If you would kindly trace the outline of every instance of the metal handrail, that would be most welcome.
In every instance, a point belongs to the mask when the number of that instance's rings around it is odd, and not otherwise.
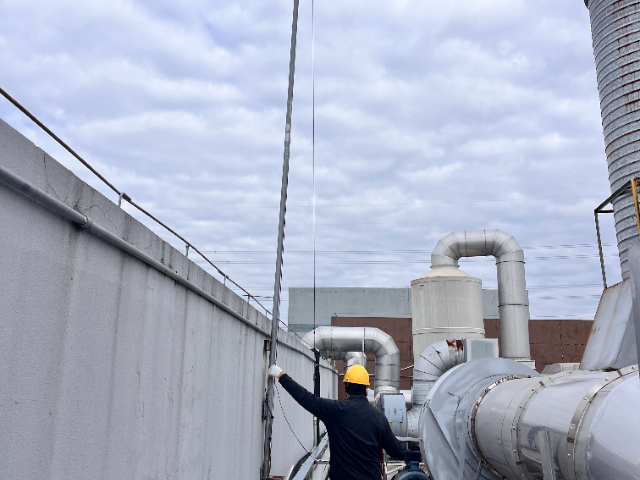
[[[613,201],[624,194],[629,190],[632,190],[638,235],[640,239],[640,207],[638,191],[638,185],[640,182],[640,176],[632,179],[627,183],[622,186],[613,193],[597,207],[594,210],[595,223],[597,236],[599,254],[604,288],[608,288],[606,277],[604,258],[600,231],[599,216],[600,213],[614,213],[613,208],[609,209],[605,209],[603,208],[610,204],[613,206]]]
[[[252,299],[268,314],[273,316],[271,312],[263,305],[256,298],[240,285],[233,280],[190,242],[131,199],[124,191],[120,191],[66,143],[46,126],[28,110],[4,90],[0,86],[0,94],[4,97],[51,137],[102,181],[112,190],[118,195],[118,206],[121,207],[122,199],[126,201],[141,212],[163,227],[179,239],[185,243],[187,257],[190,247],[197,253],[223,277],[225,286],[227,280],[239,288],[247,295],[248,299]]]

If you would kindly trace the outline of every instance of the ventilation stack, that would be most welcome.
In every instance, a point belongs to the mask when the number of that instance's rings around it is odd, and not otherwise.
[[[494,256],[496,260],[498,287],[501,343],[503,357],[533,365],[530,354],[528,323],[529,319],[529,307],[526,287],[523,250],[514,237],[499,230],[455,231],[438,241],[431,255],[431,271],[412,282],[413,345],[415,361],[425,348],[438,341],[479,337],[484,338],[484,329],[481,281],[459,270],[458,259],[480,256]]]
[[[584,0],[590,14],[593,44],[596,68],[610,186],[613,193],[632,179],[640,176],[640,73],[640,4],[635,0]],[[629,278],[628,249],[639,242],[632,194],[630,192],[613,200],[613,206],[622,277],[625,280]]]

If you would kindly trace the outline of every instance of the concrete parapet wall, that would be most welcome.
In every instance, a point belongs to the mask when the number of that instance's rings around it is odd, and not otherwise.
[[[191,290],[130,255],[66,221],[0,182],[0,452],[0,479],[152,479],[259,478],[264,427],[262,420],[266,336]],[[0,120],[0,165],[78,211],[216,297],[263,330],[270,331],[271,321],[147,228]],[[294,335],[281,331],[278,363],[305,387],[312,389],[313,359]],[[304,453],[284,421],[276,397],[273,445],[272,475],[283,475]],[[281,400],[290,425],[308,450],[313,444],[312,418],[281,391]],[[322,371],[322,395],[336,398],[336,376],[325,361]]]

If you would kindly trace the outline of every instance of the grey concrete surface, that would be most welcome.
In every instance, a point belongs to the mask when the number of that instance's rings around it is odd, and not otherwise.
[[[316,289],[316,326],[331,325],[331,316],[407,317],[411,317],[411,288],[365,288],[343,287],[324,287]],[[307,287],[289,287],[289,306],[288,315],[289,329],[296,332],[305,333],[313,329],[313,288]],[[483,319],[499,319],[497,290],[483,289]]]
[[[187,288],[115,247],[78,228],[0,183],[0,452],[0,479],[177,479],[258,478],[263,440],[264,342],[266,337]],[[98,223],[213,295],[269,332],[270,321],[186,257],[0,120],[0,164]],[[312,418],[281,390],[275,400],[272,475],[283,475],[305,453],[283,419],[280,401],[293,430],[308,450],[313,444]],[[295,336],[281,330],[278,363],[305,387],[312,388],[313,359]],[[337,376],[326,364],[322,371],[322,394],[336,398]]]

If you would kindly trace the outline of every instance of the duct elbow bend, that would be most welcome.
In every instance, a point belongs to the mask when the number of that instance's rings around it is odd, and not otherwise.
[[[462,342],[454,340],[442,340],[431,345],[424,350],[420,355],[414,366],[413,373],[413,394],[412,399],[414,408],[423,406],[426,401],[427,396],[434,383],[447,371],[455,366],[464,362],[464,354],[462,350]]]
[[[315,348],[331,359],[345,359],[347,353],[364,351],[374,354],[376,358],[375,383],[375,394],[383,392],[398,393],[400,385],[400,359],[399,350],[391,336],[377,328],[359,327],[341,327],[321,326],[306,334],[301,341],[312,350],[315,342]]]
[[[528,361],[530,357],[529,336],[528,332],[529,310],[524,264],[524,253],[522,248],[513,236],[499,230],[498,229],[472,231],[452,232],[438,242],[431,255],[431,269],[443,266],[458,266],[458,261],[461,257],[492,256],[496,258],[501,333],[503,356],[522,361]]]
[[[497,262],[506,261],[524,261],[523,249],[513,236],[494,228],[493,230],[484,230],[453,232],[439,240],[431,255],[431,267],[458,265],[458,260],[463,257],[484,256],[494,256]]]
[[[399,350],[392,337],[382,330],[375,328],[369,328],[371,335],[365,335],[365,344],[367,341],[372,343],[371,348],[371,352],[378,356],[386,356],[391,357],[398,356],[399,360]]]

